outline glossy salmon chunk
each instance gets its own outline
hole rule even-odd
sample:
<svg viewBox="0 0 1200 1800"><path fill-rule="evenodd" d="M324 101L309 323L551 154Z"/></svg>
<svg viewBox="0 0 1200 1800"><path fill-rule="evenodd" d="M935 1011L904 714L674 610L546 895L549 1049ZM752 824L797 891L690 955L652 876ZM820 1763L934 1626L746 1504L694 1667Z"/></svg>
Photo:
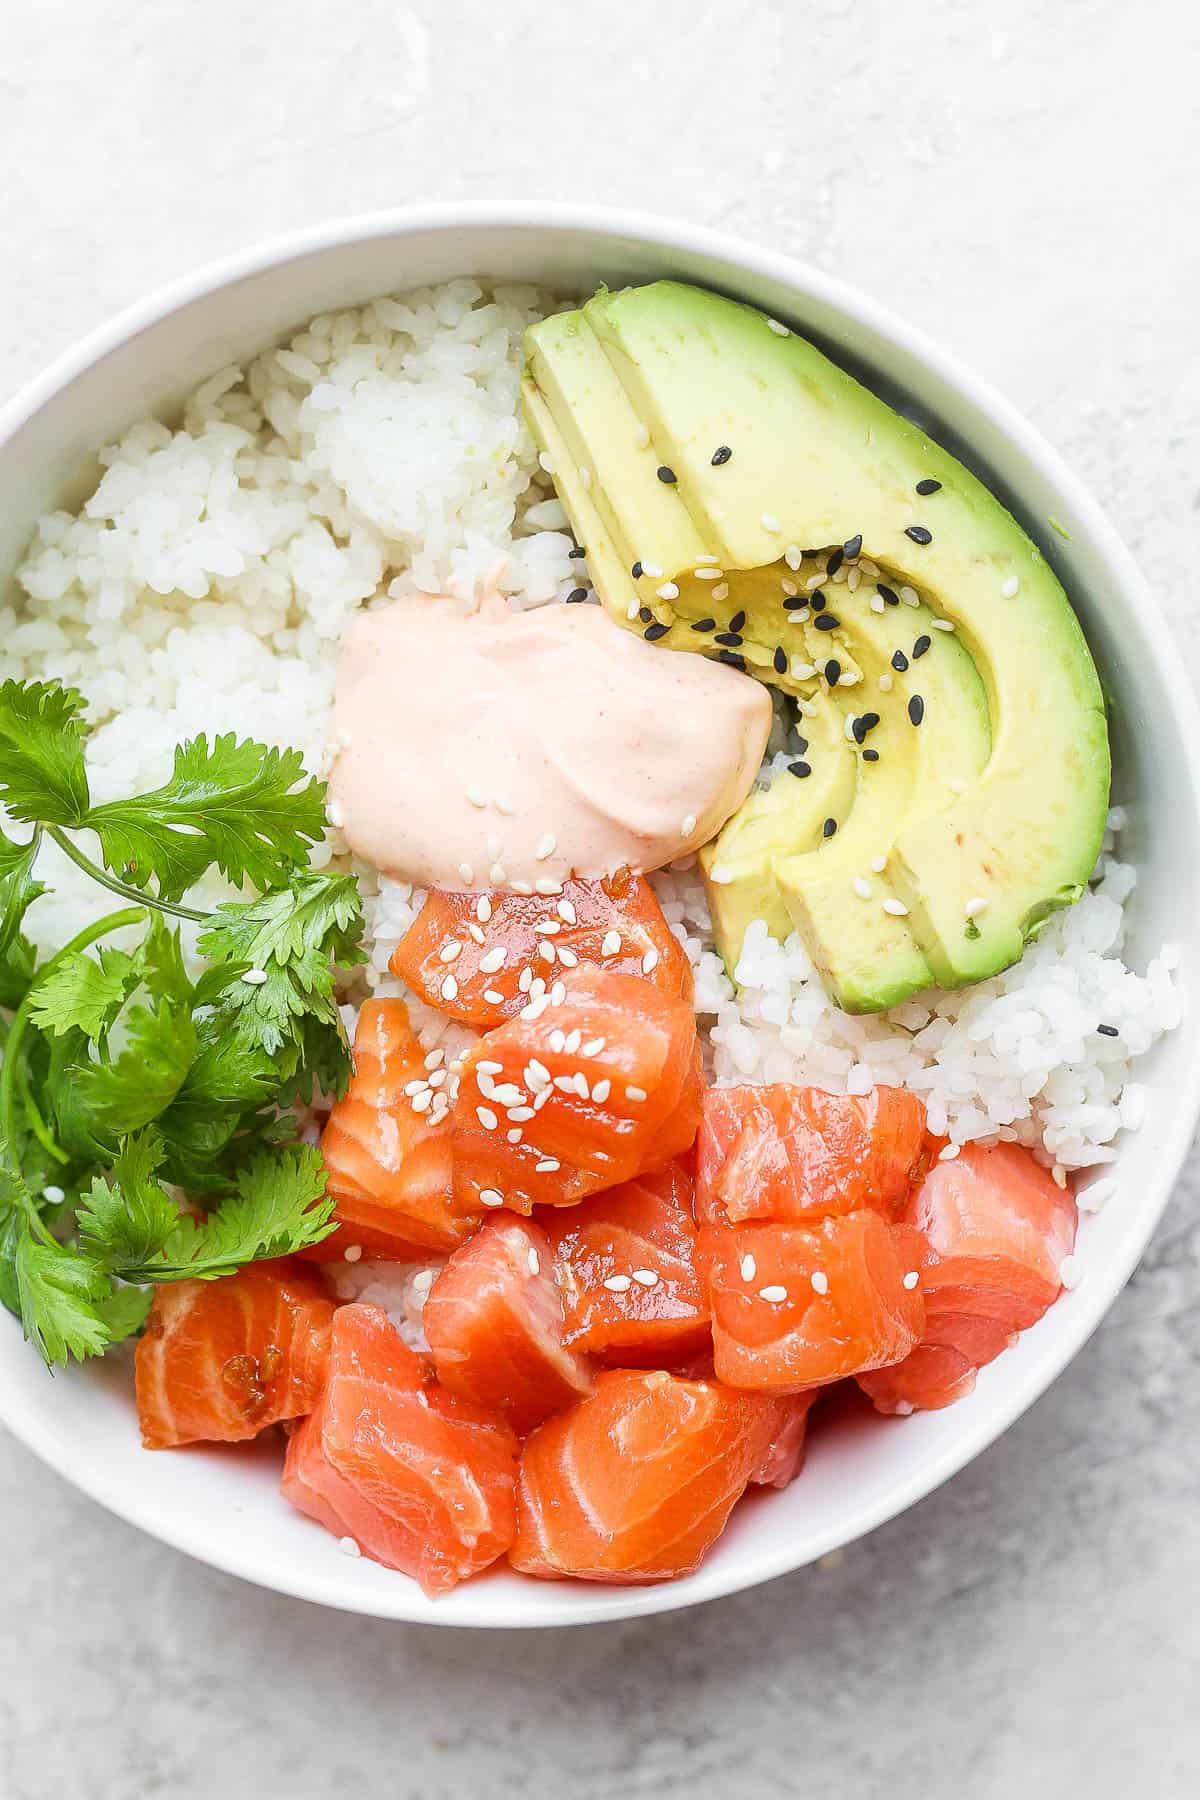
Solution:
<svg viewBox="0 0 1200 1800"><path fill-rule="evenodd" d="M599 1582L644 1583L670 1579L693 1571L718 1537L746 1485L764 1466L777 1424L770 1408L717 1383L684 1381L661 1371L611 1371L598 1375L593 1396L541 1426L525 1444L518 1485L516 1538L510 1556L515 1568L541 1578L568 1576Z"/></svg>
<svg viewBox="0 0 1200 1800"><path fill-rule="evenodd" d="M773 1086L712 1088L706 1092L697 1149L696 1216L708 1223L772 1220L808 1223L868 1207L894 1218L904 1206L925 1154L925 1107L919 1098L903 1089L879 1086L866 1096L833 1095L816 1088L779 1084Z"/></svg>
<svg viewBox="0 0 1200 1800"><path fill-rule="evenodd" d="M663 1168L693 1144L699 1119L702 1084L694 1013L689 1001L666 994L640 978L580 966L552 1001L480 1038L466 1058L453 1114L454 1201L462 1214L500 1205L527 1214L534 1205L566 1205L650 1170Z"/></svg>
<svg viewBox="0 0 1200 1800"><path fill-rule="evenodd" d="M537 992L548 990L554 980L585 963L644 978L669 995L691 999L692 977L687 957L668 925L654 892L643 878L626 870L597 881L569 880L556 895L524 895L505 890L482 894L433 890L393 956L390 968L428 1004L456 1019L486 1031L517 1015Z"/></svg>
<svg viewBox="0 0 1200 1800"><path fill-rule="evenodd" d="M565 1408L591 1390L590 1361L565 1345L563 1311L554 1275L554 1258L548 1239L535 1223L509 1215L490 1218L470 1241L454 1252L429 1292L423 1311L424 1329L440 1380L451 1392L504 1413L522 1436L551 1414Z"/></svg>
<svg viewBox="0 0 1200 1800"><path fill-rule="evenodd" d="M250 1264L236 1273L213 1281L186 1281L157 1287L147 1324L135 1352L135 1393L143 1441L147 1448L165 1448L198 1441L234 1442L252 1438L270 1424L304 1415L315 1405L324 1378L334 1306L318 1276L292 1259Z"/></svg>
<svg viewBox="0 0 1200 1800"><path fill-rule="evenodd" d="M881 1411L899 1412L944 1407L972 1390L977 1372L1045 1313L1061 1291L1060 1265L1073 1249L1078 1216L1075 1201L1022 1146L1002 1144L989 1149L968 1143L953 1161L937 1163L914 1194L904 1216L913 1231L926 1319L919 1343L908 1358L894 1366L862 1377L861 1384Z"/></svg>
<svg viewBox="0 0 1200 1800"><path fill-rule="evenodd" d="M554 1248L566 1322L566 1342L603 1358L628 1364L666 1366L703 1350L710 1341L708 1303L696 1266L696 1229L692 1208L693 1177L678 1161L662 1171L644 1175L597 1194L577 1206L547 1212L541 1215Z"/></svg>
<svg viewBox="0 0 1200 1800"><path fill-rule="evenodd" d="M381 1309L361 1303L339 1307L334 1319L327 1383L317 1407L290 1439L281 1489L292 1505L339 1536L350 1536L367 1557L412 1576L430 1596L443 1592L490 1565L507 1550L513 1538L517 1440L502 1415L458 1398L441 1387L424 1361L407 1348Z"/></svg>

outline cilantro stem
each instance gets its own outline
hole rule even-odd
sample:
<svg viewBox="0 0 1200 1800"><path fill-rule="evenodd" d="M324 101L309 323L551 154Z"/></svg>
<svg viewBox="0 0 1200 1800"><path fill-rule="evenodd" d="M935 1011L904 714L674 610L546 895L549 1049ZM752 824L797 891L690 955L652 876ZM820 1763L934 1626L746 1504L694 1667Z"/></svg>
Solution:
<svg viewBox="0 0 1200 1800"><path fill-rule="evenodd" d="M51 825L46 827L47 833L69 859L82 871L116 895L134 902L141 907L152 907L174 916L194 922L204 923L210 915L159 898L151 893L140 890L114 877L79 850L61 827Z"/></svg>
<svg viewBox="0 0 1200 1800"><path fill-rule="evenodd" d="M18 1097L34 1136L52 1159L64 1165L69 1164L72 1158L55 1140L39 1110L30 1085L27 1068L22 1062L18 1067L17 1079Z"/></svg>
<svg viewBox="0 0 1200 1800"><path fill-rule="evenodd" d="M34 998L41 982L69 957L85 949L102 938L118 930L141 922L145 916L144 903L134 907L108 914L85 928L57 951L37 972L13 1017L4 1049L3 1063L0 1067L0 1150L12 1157L15 1129L18 1069L23 1038L28 1027Z"/></svg>

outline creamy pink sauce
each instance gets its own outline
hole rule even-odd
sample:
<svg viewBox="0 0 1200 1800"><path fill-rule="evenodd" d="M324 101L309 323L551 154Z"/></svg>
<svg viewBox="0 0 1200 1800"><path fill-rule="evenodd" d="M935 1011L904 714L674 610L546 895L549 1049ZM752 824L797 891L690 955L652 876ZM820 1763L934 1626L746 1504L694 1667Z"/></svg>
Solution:
<svg viewBox="0 0 1200 1800"><path fill-rule="evenodd" d="M590 605L552 605L520 614L493 595L472 615L451 599L417 595L361 615L345 635L339 665L331 736L340 747L331 777L332 810L353 850L382 870L415 883L453 888L524 887L610 873L623 866L651 871L709 840L748 794L763 756L772 718L766 689L737 671L701 657L655 649Z"/></svg>

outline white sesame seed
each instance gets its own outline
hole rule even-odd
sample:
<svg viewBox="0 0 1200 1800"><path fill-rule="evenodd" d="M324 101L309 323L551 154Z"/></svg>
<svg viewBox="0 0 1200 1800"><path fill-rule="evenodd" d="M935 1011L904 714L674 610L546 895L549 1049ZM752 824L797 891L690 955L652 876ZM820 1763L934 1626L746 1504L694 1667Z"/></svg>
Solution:
<svg viewBox="0 0 1200 1800"><path fill-rule="evenodd" d="M723 601L728 598L729 592L729 585L727 581L721 581L712 591L712 599L717 602Z"/></svg>
<svg viewBox="0 0 1200 1800"><path fill-rule="evenodd" d="M345 1262L353 1263L359 1261L363 1254L363 1249L361 1245L357 1244L351 1244L346 1247L343 1254Z"/></svg>
<svg viewBox="0 0 1200 1800"><path fill-rule="evenodd" d="M795 597L798 592L798 587L795 582L786 577L781 579L781 585L783 593L787 597Z"/></svg>
<svg viewBox="0 0 1200 1800"><path fill-rule="evenodd" d="M344 811L336 802L331 802L327 808L330 823L336 828L341 828L344 824Z"/></svg>
<svg viewBox="0 0 1200 1800"><path fill-rule="evenodd" d="M437 1070L429 1074L429 1085L431 1089L438 1089L447 1081L447 1072L444 1070Z"/></svg>
<svg viewBox="0 0 1200 1800"><path fill-rule="evenodd" d="M734 878L732 871L718 866L713 866L707 873L710 882L720 885L730 883Z"/></svg>
<svg viewBox="0 0 1200 1800"><path fill-rule="evenodd" d="M772 514L764 512L760 517L760 521L764 530L773 533L780 531L782 528L778 519Z"/></svg>
<svg viewBox="0 0 1200 1800"><path fill-rule="evenodd" d="M577 954L567 945L559 945L557 951L558 959L560 963L567 967L572 968L577 967L579 959Z"/></svg>
<svg viewBox="0 0 1200 1800"><path fill-rule="evenodd" d="M885 870L887 860L886 856L879 856L871 860L870 866L871 870L876 873L881 873Z"/></svg>
<svg viewBox="0 0 1200 1800"><path fill-rule="evenodd" d="M489 870L489 879L493 886L502 886L506 880L506 872L504 867L499 861L493 862Z"/></svg>
<svg viewBox="0 0 1200 1800"><path fill-rule="evenodd" d="M858 684L862 679L861 674L857 672L845 671L840 674L837 685L843 687L847 687Z"/></svg>
<svg viewBox="0 0 1200 1800"><path fill-rule="evenodd" d="M649 429L644 422L639 421L635 431L635 442L639 448L645 448L651 443L651 435Z"/></svg>
<svg viewBox="0 0 1200 1800"><path fill-rule="evenodd" d="M1055 1183L1060 1189L1065 1190L1067 1186L1067 1174L1062 1165L1056 1162L1051 1169L1051 1176Z"/></svg>
<svg viewBox="0 0 1200 1800"><path fill-rule="evenodd" d="M656 590L657 597L665 601L672 601L678 597L679 589L676 583L672 581L665 581Z"/></svg>
<svg viewBox="0 0 1200 1800"><path fill-rule="evenodd" d="M931 628L944 632L954 632L956 629L955 623L947 619L935 618L930 620Z"/></svg>
<svg viewBox="0 0 1200 1800"><path fill-rule="evenodd" d="M870 899L872 892L870 884L861 875L853 878L853 889L857 896L865 900Z"/></svg>
<svg viewBox="0 0 1200 1800"><path fill-rule="evenodd" d="M511 1122L525 1124L535 1116L534 1108L527 1106L515 1106L509 1108L506 1115Z"/></svg>
<svg viewBox="0 0 1200 1800"><path fill-rule="evenodd" d="M404 1092L407 1097L412 1097L426 1090L429 1086L428 1081L422 1078L418 1078L405 1083Z"/></svg>
<svg viewBox="0 0 1200 1800"><path fill-rule="evenodd" d="M559 1160L555 1158L542 1158L535 1166L535 1173L549 1173L558 1171L561 1165Z"/></svg>
<svg viewBox="0 0 1200 1800"><path fill-rule="evenodd" d="M556 957L555 945L549 939L543 938L538 944L538 954L546 963L554 964Z"/></svg>
<svg viewBox="0 0 1200 1800"><path fill-rule="evenodd" d="M878 677L877 684L879 691L886 693L892 691L894 684L892 675L886 671Z"/></svg>
<svg viewBox="0 0 1200 1800"><path fill-rule="evenodd" d="M899 597L904 604L915 608L920 606L919 596L913 588L907 585L901 587L899 591Z"/></svg>
<svg viewBox="0 0 1200 1800"><path fill-rule="evenodd" d="M434 1096L432 1088L427 1088L425 1091L413 1097L411 1101L412 1110L417 1113L423 1113L429 1110L433 1102Z"/></svg>
<svg viewBox="0 0 1200 1800"><path fill-rule="evenodd" d="M547 918L535 922L533 929L538 935L553 936L561 932L562 926L559 920Z"/></svg>
<svg viewBox="0 0 1200 1800"><path fill-rule="evenodd" d="M871 610L876 613L881 614L885 612L885 603L881 595L875 594L870 597L869 603Z"/></svg>
<svg viewBox="0 0 1200 1800"><path fill-rule="evenodd" d="M794 572L798 571L801 566L803 558L801 548L794 544L790 544L785 548L784 559L788 567Z"/></svg>
<svg viewBox="0 0 1200 1800"><path fill-rule="evenodd" d="M500 1191L491 1188L487 1188L480 1191L479 1198L482 1205L490 1208L501 1207L504 1203L504 1197Z"/></svg>
<svg viewBox="0 0 1200 1800"><path fill-rule="evenodd" d="M792 659L790 672L794 680L808 680L817 673L815 666L800 659Z"/></svg>
<svg viewBox="0 0 1200 1800"><path fill-rule="evenodd" d="M849 713L845 716L844 725L844 736L849 741L854 741L854 725L856 721L856 715Z"/></svg>
<svg viewBox="0 0 1200 1800"><path fill-rule="evenodd" d="M438 1047L429 1052L424 1059L424 1067L428 1070L438 1069L444 1064L446 1053L444 1047Z"/></svg>
<svg viewBox="0 0 1200 1800"><path fill-rule="evenodd" d="M441 996L448 1001L456 1000L458 993L458 982L452 975L447 975L441 985Z"/></svg>
<svg viewBox="0 0 1200 1800"><path fill-rule="evenodd" d="M620 932L614 929L609 931L603 939L601 947L601 956L610 957L619 953L622 942Z"/></svg>
<svg viewBox="0 0 1200 1800"><path fill-rule="evenodd" d="M747 1254L741 1259L740 1272L743 1280L749 1282L754 1279L757 1271L756 1258L751 1254Z"/></svg>
<svg viewBox="0 0 1200 1800"><path fill-rule="evenodd" d="M780 1303L786 1301L788 1297L787 1287L777 1284L771 1284L758 1289L759 1298L771 1303Z"/></svg>
<svg viewBox="0 0 1200 1800"><path fill-rule="evenodd" d="M242 974L241 979L244 984L252 986L263 986L269 979L267 972L258 968L252 968L247 970Z"/></svg>
<svg viewBox="0 0 1200 1800"><path fill-rule="evenodd" d="M560 1005L566 997L566 990L564 984L560 981L556 981L550 991L549 1000L550 1004L555 1005Z"/></svg>
<svg viewBox="0 0 1200 1800"><path fill-rule="evenodd" d="M651 579L662 579L664 571L657 565L643 560L642 566L644 575Z"/></svg>
<svg viewBox="0 0 1200 1800"><path fill-rule="evenodd" d="M603 1078L594 1084L591 1097L597 1104L602 1104L608 1099L611 1092L611 1083L607 1078Z"/></svg>
<svg viewBox="0 0 1200 1800"><path fill-rule="evenodd" d="M516 1108L521 1107L527 1098L521 1088L514 1083L508 1082L497 1085L490 1097L500 1106Z"/></svg>
<svg viewBox="0 0 1200 1800"><path fill-rule="evenodd" d="M697 828L697 817L693 814L688 814L683 819L680 826L681 836L685 839L690 838Z"/></svg>
<svg viewBox="0 0 1200 1800"><path fill-rule="evenodd" d="M882 907L885 913L897 917L907 916L909 910L905 904L896 898L888 897L882 903Z"/></svg>
<svg viewBox="0 0 1200 1800"><path fill-rule="evenodd" d="M911 1270L906 1273L903 1278L903 1285L905 1289L910 1291L915 1289L919 1285L919 1270Z"/></svg>
<svg viewBox="0 0 1200 1800"><path fill-rule="evenodd" d="M530 1246L527 1253L527 1263L530 1274L535 1276L540 1273L540 1258L538 1252L534 1247Z"/></svg>
<svg viewBox="0 0 1200 1800"><path fill-rule="evenodd" d="M358 1543L352 1536L342 1536L338 1541L339 1550L345 1555L352 1558L361 1558L362 1552Z"/></svg>
<svg viewBox="0 0 1200 1800"><path fill-rule="evenodd" d="M652 947L642 957L641 968L644 975L650 975L657 966L660 960L659 953L656 948Z"/></svg>
<svg viewBox="0 0 1200 1800"><path fill-rule="evenodd" d="M550 1034L549 1042L552 1052L559 1055L563 1054L566 1046L566 1036L560 1029L556 1028Z"/></svg>
<svg viewBox="0 0 1200 1800"><path fill-rule="evenodd" d="M557 902L556 910L561 920L568 925L573 926L577 923L577 913L574 904L569 899L563 898Z"/></svg>
<svg viewBox="0 0 1200 1800"><path fill-rule="evenodd" d="M555 1091L552 1084L549 1084L535 1095L533 1103L534 1112L540 1111L542 1107L552 1099Z"/></svg>
<svg viewBox="0 0 1200 1800"><path fill-rule="evenodd" d="M645 1101L647 1097L646 1091L639 1087L635 1086L627 1086L624 1091L626 1100L634 1104L638 1104Z"/></svg>
<svg viewBox="0 0 1200 1800"><path fill-rule="evenodd" d="M948 1143L939 1153L939 1161L950 1161L955 1159L960 1155L961 1145L954 1143Z"/></svg>
<svg viewBox="0 0 1200 1800"><path fill-rule="evenodd" d="M695 578L715 582L721 580L724 572L718 567L696 567L693 571Z"/></svg>
<svg viewBox="0 0 1200 1800"><path fill-rule="evenodd" d="M553 1087L565 1094L574 1095L576 1091L574 1074L556 1076L552 1078Z"/></svg>
<svg viewBox="0 0 1200 1800"><path fill-rule="evenodd" d="M873 581L879 579L880 571L877 565L871 560L864 557L860 557L858 566L866 578Z"/></svg>
<svg viewBox="0 0 1200 1800"><path fill-rule="evenodd" d="M548 474L553 475L555 471L555 466L552 458L549 453L545 451L540 451L538 458L539 466Z"/></svg>
<svg viewBox="0 0 1200 1800"><path fill-rule="evenodd" d="M468 933L476 944L482 946L486 941L485 935L481 927L476 923L472 921L467 924Z"/></svg>
<svg viewBox="0 0 1200 1800"><path fill-rule="evenodd" d="M550 1071L536 1058L531 1058L525 1067L524 1078L527 1085L535 1091L547 1085L551 1079Z"/></svg>
<svg viewBox="0 0 1200 1800"><path fill-rule="evenodd" d="M463 947L461 941L452 940L443 946L439 954L440 961L445 964L453 963L461 954Z"/></svg>
<svg viewBox="0 0 1200 1800"><path fill-rule="evenodd" d="M652 1287L658 1284L660 1278L657 1272L644 1268L632 1270L632 1279L642 1287Z"/></svg>
<svg viewBox="0 0 1200 1800"><path fill-rule="evenodd" d="M562 893L562 884L551 877L540 877L534 885L536 891L540 896L549 897Z"/></svg>
<svg viewBox="0 0 1200 1800"><path fill-rule="evenodd" d="M860 584L862 578L861 573L857 567L853 567L848 572L845 578L849 591L854 592Z"/></svg>
<svg viewBox="0 0 1200 1800"><path fill-rule="evenodd" d="M822 1297L829 1292L829 1283L827 1275L822 1271L816 1270L810 1276L810 1284L814 1292Z"/></svg>
<svg viewBox="0 0 1200 1800"><path fill-rule="evenodd" d="M504 995L499 991L492 988L488 988L484 990L483 997L490 1005L501 1005L504 1001Z"/></svg>
<svg viewBox="0 0 1200 1800"><path fill-rule="evenodd" d="M631 622L637 619L640 607L638 599L635 597L628 602L626 609L626 619Z"/></svg>
<svg viewBox="0 0 1200 1800"><path fill-rule="evenodd" d="M968 899L964 908L965 915L969 919L974 919L984 912L987 906L987 899L981 896L976 896Z"/></svg>
<svg viewBox="0 0 1200 1800"><path fill-rule="evenodd" d="M555 837L551 833L546 833L539 840L535 852L536 860L545 860L554 854L557 846Z"/></svg>
<svg viewBox="0 0 1200 1800"><path fill-rule="evenodd" d="M1003 597L1008 598L1015 597L1019 590L1020 585L1019 578L1013 576L1005 580L1001 587L1001 593Z"/></svg>
<svg viewBox="0 0 1200 1800"><path fill-rule="evenodd" d="M767 317L766 323L771 330L778 335L783 336L791 335L789 329L779 321L771 317Z"/></svg>
<svg viewBox="0 0 1200 1800"><path fill-rule="evenodd" d="M517 1144L521 1142L523 1137L523 1132L520 1126L514 1126L506 1132L506 1141L511 1144Z"/></svg>
<svg viewBox="0 0 1200 1800"><path fill-rule="evenodd" d="M804 586L806 591L812 592L821 586L825 579L824 575L817 573L805 579Z"/></svg>
<svg viewBox="0 0 1200 1800"><path fill-rule="evenodd" d="M470 885L474 878L473 868L470 864L463 862L458 865L458 873L465 884Z"/></svg>
<svg viewBox="0 0 1200 1800"><path fill-rule="evenodd" d="M1082 1270L1079 1258L1073 1254L1069 1254L1062 1259L1059 1265L1058 1271L1060 1282L1065 1289L1071 1290L1077 1286L1082 1276Z"/></svg>
<svg viewBox="0 0 1200 1800"><path fill-rule="evenodd" d="M532 969L527 966L522 969L518 978L518 989L523 993L529 994L534 979Z"/></svg>
<svg viewBox="0 0 1200 1800"><path fill-rule="evenodd" d="M478 788L467 787L465 791L466 797L471 805L479 809L484 809L488 805L487 796Z"/></svg>
<svg viewBox="0 0 1200 1800"><path fill-rule="evenodd" d="M607 1040L603 1037L595 1037L582 1045L582 1054L587 1057L597 1056L604 1050Z"/></svg>
<svg viewBox="0 0 1200 1800"><path fill-rule="evenodd" d="M476 1116L481 1126L485 1129L491 1131L497 1130L499 1125L498 1115L491 1109L480 1105L475 1108Z"/></svg>
<svg viewBox="0 0 1200 1800"><path fill-rule="evenodd" d="M492 915L492 905L488 895L481 895L476 903L475 909L476 917L481 924L486 924L490 922Z"/></svg>
<svg viewBox="0 0 1200 1800"><path fill-rule="evenodd" d="M482 973L487 974L498 972L504 965L507 959L508 953L506 946L497 946L479 959L479 969Z"/></svg>
<svg viewBox="0 0 1200 1800"><path fill-rule="evenodd" d="M625 1293L631 1288L631 1278L626 1275L616 1274L605 1279L603 1286L608 1290L615 1293Z"/></svg>
<svg viewBox="0 0 1200 1800"><path fill-rule="evenodd" d="M587 1078L581 1071L577 1071L574 1076L575 1093L584 1100L591 1098Z"/></svg>

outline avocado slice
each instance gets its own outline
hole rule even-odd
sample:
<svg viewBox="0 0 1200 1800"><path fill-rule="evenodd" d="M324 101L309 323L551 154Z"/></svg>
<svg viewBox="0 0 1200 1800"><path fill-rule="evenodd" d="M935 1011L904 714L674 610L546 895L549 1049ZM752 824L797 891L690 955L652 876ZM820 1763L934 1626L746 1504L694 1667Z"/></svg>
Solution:
<svg viewBox="0 0 1200 1800"><path fill-rule="evenodd" d="M839 1003L851 1011L881 1010L934 981L951 987L982 979L1013 962L1049 912L1076 899L1090 875L1103 833L1110 769L1102 691L1081 628L1053 571L1000 501L948 453L805 341L752 308L680 282L660 282L594 299L529 329L526 405L604 602L614 617L671 648L719 656L797 698L804 734L822 749L807 780L782 774L748 800L702 857L720 948L732 970L749 920L762 917L776 936L796 927Z"/></svg>

